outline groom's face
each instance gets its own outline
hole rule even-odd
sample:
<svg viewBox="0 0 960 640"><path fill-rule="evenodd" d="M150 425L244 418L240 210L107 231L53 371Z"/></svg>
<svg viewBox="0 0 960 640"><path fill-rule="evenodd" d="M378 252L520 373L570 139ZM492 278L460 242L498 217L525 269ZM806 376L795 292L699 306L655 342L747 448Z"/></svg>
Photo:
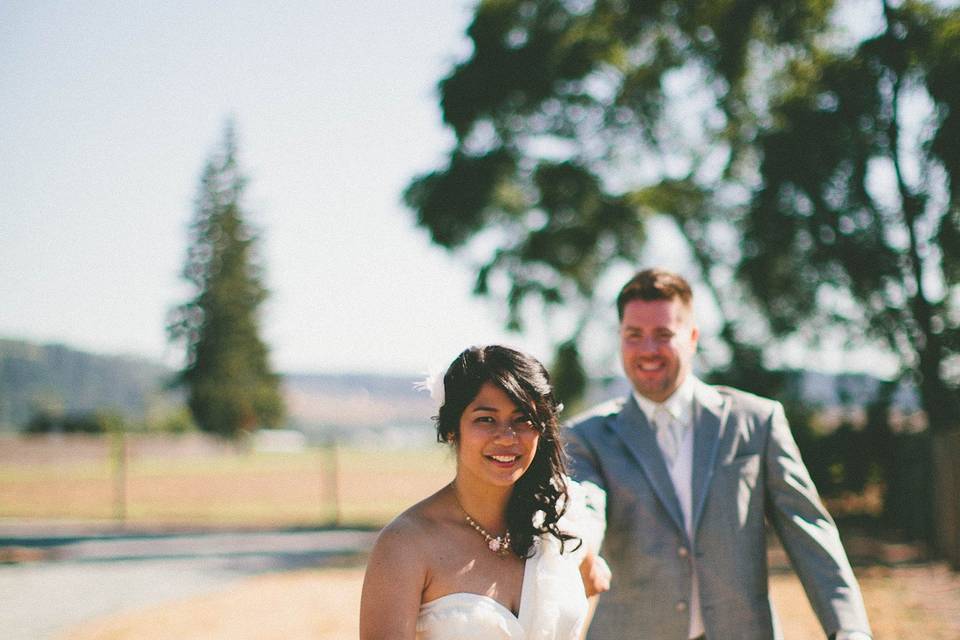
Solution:
<svg viewBox="0 0 960 640"><path fill-rule="evenodd" d="M678 299L666 300L632 300L625 305L620 326L622 364L626 375L638 393L655 402L663 402L678 388L690 372L698 338L698 330L693 321L691 309Z"/></svg>

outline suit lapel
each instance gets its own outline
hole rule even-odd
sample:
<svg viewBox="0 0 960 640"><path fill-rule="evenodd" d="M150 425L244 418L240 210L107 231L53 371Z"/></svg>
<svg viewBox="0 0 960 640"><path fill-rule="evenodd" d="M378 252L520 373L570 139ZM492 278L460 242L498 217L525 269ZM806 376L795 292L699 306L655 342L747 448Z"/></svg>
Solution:
<svg viewBox="0 0 960 640"><path fill-rule="evenodd" d="M698 528L700 518L715 468L716 458L720 440L723 432L729 405L714 388L698 380L694 392L694 440L692 482L692 524L695 535Z"/></svg>
<svg viewBox="0 0 960 640"><path fill-rule="evenodd" d="M656 435L636 401L631 394L613 424L613 429L639 463L640 467L654 491L680 531L686 532L679 502L656 439Z"/></svg>

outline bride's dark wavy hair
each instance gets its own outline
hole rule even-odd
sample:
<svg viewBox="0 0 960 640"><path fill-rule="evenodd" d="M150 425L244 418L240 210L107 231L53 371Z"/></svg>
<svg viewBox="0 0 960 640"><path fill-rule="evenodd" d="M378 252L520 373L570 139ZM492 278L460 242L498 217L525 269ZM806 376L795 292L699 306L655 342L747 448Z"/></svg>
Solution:
<svg viewBox="0 0 960 640"><path fill-rule="evenodd" d="M491 345L467 348L451 363L444 376L444 390L445 400L436 417L438 441L456 444L459 439L460 419L467 406L474 400L483 384L489 382L501 389L526 414L540 434L539 442L531 465L514 486L507 507L506 522L511 535L511 549L517 556L524 558L530 555L534 537L549 532L563 543L576 538L559 530L557 523L565 510L568 499L565 458L561 442L558 414L560 406L553 394L548 372L537 359L505 346Z"/></svg>

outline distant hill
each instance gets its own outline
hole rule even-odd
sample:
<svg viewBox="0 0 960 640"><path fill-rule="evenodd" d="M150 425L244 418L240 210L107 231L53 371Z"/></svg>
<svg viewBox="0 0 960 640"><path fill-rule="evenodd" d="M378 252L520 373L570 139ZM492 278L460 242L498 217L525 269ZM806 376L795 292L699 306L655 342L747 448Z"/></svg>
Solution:
<svg viewBox="0 0 960 640"><path fill-rule="evenodd" d="M343 427L399 425L430 425L430 418L437 412L427 393L415 390L413 384L420 376L388 376L368 374L286 374L283 381L284 394L290 420L295 426L310 427Z"/></svg>
<svg viewBox="0 0 960 640"><path fill-rule="evenodd" d="M865 406L874 400L879 392L881 383L879 379L866 374L856 373L829 374L812 371L790 370L788 374L787 392L816 407L833 407L843 405ZM913 412L921 409L920 399L916 387L908 380L903 380L893 395L893 405L904 412Z"/></svg>
<svg viewBox="0 0 960 640"><path fill-rule="evenodd" d="M17 429L27 422L38 409L73 414L108 408L133 419L141 419L146 412L151 398L162 395L164 384L173 373L164 366L143 358L91 354L59 344L41 345L19 340L0 339L0 429Z"/></svg>
<svg viewBox="0 0 960 640"><path fill-rule="evenodd" d="M40 409L66 414L79 414L101 409L114 410L133 420L141 420L155 401L162 398L164 403L177 402L177 394L165 389L175 372L151 359L133 357L92 354L60 344L38 344L22 340L0 339L0 430L18 430ZM291 424L305 428L371 426L406 424L428 425L435 411L427 394L415 390L412 385L417 376L388 376L353 374L289 374L283 376L283 389Z"/></svg>
<svg viewBox="0 0 960 640"><path fill-rule="evenodd" d="M17 430L39 409L50 409L67 414L84 413L99 409L113 409L133 420L140 420L158 401L165 405L181 402L178 395L164 389L175 372L157 362L144 358L92 354L58 344L41 345L19 340L0 339L0 430ZM288 410L289 425L309 431L349 431L361 427L430 427L435 408L425 392L415 390L413 384L420 376L361 374L322 374L290 373L283 376L283 391ZM880 381L865 374L832 375L806 371L790 371L788 375L787 393L800 398L812 408L864 405L875 397ZM621 376L593 381L584 406L629 393L629 385ZM905 384L896 395L894 404L906 412L915 411L919 403L914 389Z"/></svg>

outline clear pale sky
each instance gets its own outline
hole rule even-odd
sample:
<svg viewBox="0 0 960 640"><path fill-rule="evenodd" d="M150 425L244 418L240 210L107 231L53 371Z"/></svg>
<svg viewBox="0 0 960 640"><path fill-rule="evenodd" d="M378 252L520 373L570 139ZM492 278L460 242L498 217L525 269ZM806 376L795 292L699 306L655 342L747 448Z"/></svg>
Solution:
<svg viewBox="0 0 960 640"><path fill-rule="evenodd" d="M464 33L469 17L469 3L453 0L414 0L406 2L165 2L0 2L0 240L0 336L59 342L99 352L137 354L179 364L179 349L167 345L163 326L167 310L189 294L178 274L185 255L187 226L202 164L219 141L226 117L237 119L242 164L251 180L246 201L253 220L262 230L268 285L274 292L264 311L264 333L280 371L419 371L434 361L447 362L466 344L500 339L543 352L536 340L503 333L499 307L469 296L471 276L467 265L433 246L399 198L411 176L437 166L453 139L441 124L434 85L469 49Z"/></svg>
<svg viewBox="0 0 960 640"><path fill-rule="evenodd" d="M170 0L136 3L93 1L75 3L11 1L0 5L0 337L56 342L96 352L141 355L179 366L181 349L167 344L164 327L167 310L190 295L179 274L186 250L186 230L202 165L220 139L224 122L231 115L238 125L241 164L250 179L246 207L262 234L268 286L273 292L264 312L264 333L279 371L353 371L409 373L446 363L467 344L502 341L549 359L548 330L538 327L525 337L504 332L501 306L469 295L474 273L465 261L432 246L399 198L412 176L440 165L454 138L442 127L435 83L470 52L464 32L474 3L466 0L410 0L402 2L294 1L271 5L258 1L220 3ZM658 247L664 257L677 254L668 240Z"/></svg>

